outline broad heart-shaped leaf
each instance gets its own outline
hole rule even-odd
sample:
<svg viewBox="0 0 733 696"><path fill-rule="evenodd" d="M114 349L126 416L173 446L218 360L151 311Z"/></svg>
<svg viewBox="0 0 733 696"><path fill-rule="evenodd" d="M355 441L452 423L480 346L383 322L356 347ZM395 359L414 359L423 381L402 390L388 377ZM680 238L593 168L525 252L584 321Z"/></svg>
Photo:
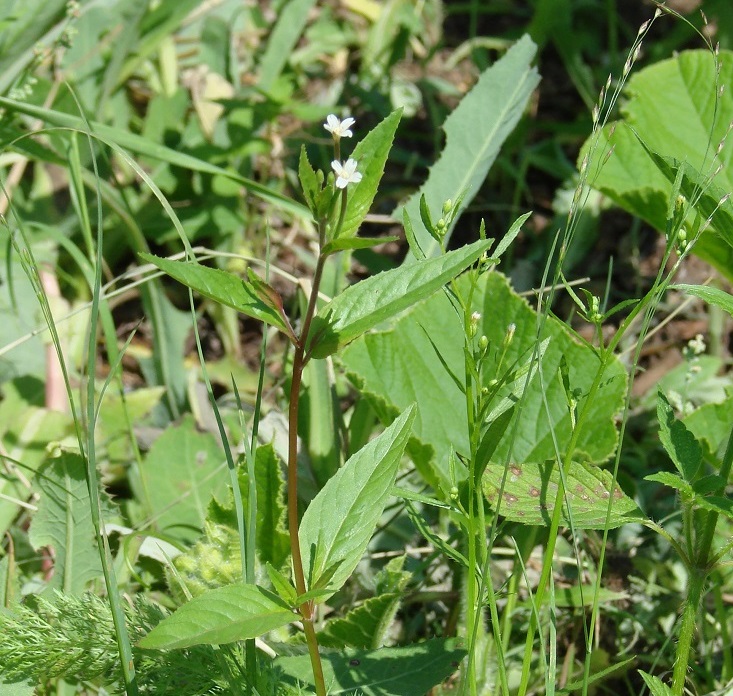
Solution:
<svg viewBox="0 0 733 696"><path fill-rule="evenodd" d="M182 648L204 644L224 644L256 637L292 622L296 617L292 609L276 595L255 585L237 584L207 591L183 605L159 624L137 644L142 649L165 649Z"/></svg>
<svg viewBox="0 0 733 696"><path fill-rule="evenodd" d="M403 647L385 648L373 651L348 650L322 654L322 659L327 691L330 696L359 693L365 696L417 696L425 694L456 671L467 651L458 646L456 639L442 639L438 638ZM313 684L312 670L308 655L276 658L274 666L281 672L283 680L293 683Z"/></svg>
<svg viewBox="0 0 733 696"><path fill-rule="evenodd" d="M403 111L399 109L390 114L357 144L350 157L357 161L358 170L362 175L362 179L359 183L348 188L347 207L339 238L354 236L370 209L383 173L385 164Z"/></svg>
<svg viewBox="0 0 733 696"><path fill-rule="evenodd" d="M710 204L717 204L722 194L733 189L733 142L728 138L718 158L712 158L733 117L733 94L725 89L716 103L715 94L718 86L733 82L733 52L721 51L719 56L720 74L716 80L714 59L708 51L686 51L669 60L659 62L633 75L626 90L628 100L622 108L623 121L608 125L585 143L578 161L589 155L590 184L630 212L644 219L659 230L664 230L675 175L670 157L687 164L681 192L691 201L690 191L705 179L694 172L709 174L722 162L724 167L714 180L714 187L700 203L700 212L703 220L710 214ZM733 266L733 208L725 206L694 248L695 253L731 277ZM665 158L670 168L666 171L660 170L660 165ZM649 153L657 153L661 158L655 162Z"/></svg>
<svg viewBox="0 0 733 696"><path fill-rule="evenodd" d="M226 491L226 478L223 452L212 435L198 432L192 417L186 416L179 425L168 427L162 435L156 440L143 461L140 472L143 484L136 493L148 506L159 529L174 539L190 542L198 537L206 519L209 502L213 495L223 496Z"/></svg>
<svg viewBox="0 0 733 696"><path fill-rule="evenodd" d="M175 261L158 257L145 253L140 253L141 258L156 266L176 280L192 289L203 296L235 309L244 314L274 326L293 339L292 329L287 325L278 311L259 297L252 284L243 280L235 275L221 270L183 261Z"/></svg>
<svg viewBox="0 0 733 696"><path fill-rule="evenodd" d="M525 35L498 61L484 72L471 90L446 120L443 126L446 136L446 145L437 162L431 167L428 179L418 191L410 197L405 206L394 211L393 217L401 222L403 209L407 209L417 242L428 257L439 255L440 246L427 230L420 217L420 197L424 195L436 221L441 216L437 214L446 200L456 201L466 193L446 235L446 243L460 214L473 200L498 154L500 148L523 114L526 105L540 78L536 69L530 66L536 52L536 45ZM409 254L405 261L410 264L415 258Z"/></svg>
<svg viewBox="0 0 733 696"><path fill-rule="evenodd" d="M469 452L465 397L436 354L437 349L453 375L464 375L463 328L445 293L438 293L398 320L390 330L364 336L346 349L341 357L350 377L385 422L413 401L421 405L409 449L423 477L445 498L452 484L449 460L452 450L464 455ZM592 347L577 343L562 323L550 317L545 321L540 341L549 339L540 364L543 372L528 380L521 409L517 409L491 456L491 461L542 461L555 457L553 434L562 452L570 439L571 422L564 390L558 372L563 355L567 360L571 388L581 390L580 409L585 406L586 396L600 363ZM485 385L497 377L495 355L505 338L508 325L517 326L503 365L523 364L538 342L536 312L511 290L506 279L498 273L488 273L481 277L475 292L472 309L482 314L477 331L487 336L491 344L490 362L484 371ZM614 452L617 442L615 417L622 407L626 384L625 370L618 361L612 360L603 379L599 394L590 406L590 413L580 433L577 447L590 461L603 462ZM459 278L458 285L464 295L468 292L469 278ZM456 469L457 478L465 477L465 472ZM498 394L497 403L511 390Z"/></svg>
<svg viewBox="0 0 733 696"><path fill-rule="evenodd" d="M327 483L310 503L300 523L299 536L308 589L317 589L327 583L328 589L334 592L345 583L363 555L391 492L400 461L409 437L415 414L415 408L412 404L386 430L351 457Z"/></svg>
<svg viewBox="0 0 733 696"><path fill-rule="evenodd" d="M686 427L684 423L676 419L672 408L663 393L659 390L658 397L657 414L660 427L660 441L685 481L691 482L698 470L702 461L702 449L695 437Z"/></svg>
<svg viewBox="0 0 733 696"><path fill-rule="evenodd" d="M398 268L378 274L349 287L321 309L313 321L307 344L313 357L324 358L333 353L370 329L387 320L430 295L477 261L490 245L490 241L479 241L436 258L426 259L406 267Z"/></svg>
<svg viewBox="0 0 733 696"><path fill-rule="evenodd" d="M484 472L482 485L484 493L491 506L507 519L527 525L550 526L559 483L561 479L559 465L551 459L543 463L510 464L501 499L499 495L504 474L504 466L491 463ZM608 524L609 529L641 519L641 514L633 500L626 496L616 484L611 493L612 473L591 464L586 466L572 461L565 478L566 494L562 512L562 524L570 527L570 518L575 529L604 529L609 500L613 494L613 503Z"/></svg>
<svg viewBox="0 0 733 696"><path fill-rule="evenodd" d="M34 516L29 532L29 538L34 548L39 549L43 546L52 546L55 554L55 569L48 586L70 594L81 594L89 580L99 576L102 571L91 515L84 461L76 454L67 453L51 460L38 471L35 485L40 494L38 509Z"/></svg>

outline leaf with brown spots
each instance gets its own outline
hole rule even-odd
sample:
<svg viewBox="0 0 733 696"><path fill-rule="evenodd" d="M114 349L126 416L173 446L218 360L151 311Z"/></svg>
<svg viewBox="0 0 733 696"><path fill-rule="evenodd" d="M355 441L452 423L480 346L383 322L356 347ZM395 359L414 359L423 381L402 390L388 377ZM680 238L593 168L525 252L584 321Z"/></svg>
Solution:
<svg viewBox="0 0 733 696"><path fill-rule="evenodd" d="M560 479L559 466L553 460L542 463L510 463L505 477L504 467L498 464L489 464L483 476L483 491L492 508L509 520L535 526L549 526L552 517ZM562 525L570 526L570 517L575 529L603 529L606 524L606 517L611 491L612 478L611 473L596 466L573 462L565 479L566 491L562 514ZM613 490L613 502L607 528L618 527L625 523L642 520L642 515L635 503L616 484Z"/></svg>

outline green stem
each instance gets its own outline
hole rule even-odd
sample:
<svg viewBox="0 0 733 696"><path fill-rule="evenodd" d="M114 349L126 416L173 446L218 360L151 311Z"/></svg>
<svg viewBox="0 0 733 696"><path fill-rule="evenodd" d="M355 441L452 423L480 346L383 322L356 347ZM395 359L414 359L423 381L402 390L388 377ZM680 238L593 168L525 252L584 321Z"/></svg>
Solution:
<svg viewBox="0 0 733 696"><path fill-rule="evenodd" d="M535 595L537 612L532 612L526 638L521 679L518 693L522 696L526 694L529 682L534 644L534 638L538 625L537 619L542 607L552 571L552 564L561 518L561 513L565 495L564 482L564 476L560 476L548 538L547 547L540 580ZM579 437L587 419L599 388L611 353L604 351L599 368L587 396L582 410L573 429L566 453L562 463L563 471L568 472Z"/></svg>
<svg viewBox="0 0 733 696"><path fill-rule="evenodd" d="M719 515L717 512L708 512L704 529L700 539L699 551L694 561L694 565L689 570L690 576L677 646L673 675L672 691L675 696L683 696L693 637L695 632L697 612L704 593L705 587L711 568L711 555L715 532ZM731 430L719 474L724 483L718 493L723 491L730 475L733 458L733 428Z"/></svg>
<svg viewBox="0 0 733 696"><path fill-rule="evenodd" d="M686 601L684 606L676 653L673 675L672 692L675 696L683 696L692 642L695 633L697 613L704 590L708 573L703 569L696 569L691 574L689 582Z"/></svg>
<svg viewBox="0 0 733 696"><path fill-rule="evenodd" d="M294 578L298 596L307 592L298 532L297 457L297 432L299 405L303 370L305 366L305 352L309 330L315 311L318 292L322 276L325 259L324 255L319 255L313 281L308 304L299 341L294 352L289 408L288 467L287 481L288 485L288 523ZM298 608L301 614L314 676L317 696L326 696L325 683L315 630L313 626L314 601L308 601Z"/></svg>

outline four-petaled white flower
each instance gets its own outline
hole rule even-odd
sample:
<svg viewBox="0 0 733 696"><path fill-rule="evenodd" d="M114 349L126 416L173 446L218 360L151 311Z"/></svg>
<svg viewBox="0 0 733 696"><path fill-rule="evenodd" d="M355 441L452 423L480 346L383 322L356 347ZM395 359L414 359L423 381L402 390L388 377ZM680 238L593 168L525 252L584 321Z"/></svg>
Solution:
<svg viewBox="0 0 733 696"><path fill-rule="evenodd" d="M342 121L334 114L327 115L327 121L323 128L332 133L334 139L338 139L342 137L352 137L353 133L350 129L355 122L355 118L347 117Z"/></svg>
<svg viewBox="0 0 733 696"><path fill-rule="evenodd" d="M337 187L343 189L350 183L358 183L362 178L362 174L356 171L357 165L357 161L351 158L350 158L343 164L337 160L334 160L331 164L332 168L337 175L336 184Z"/></svg>

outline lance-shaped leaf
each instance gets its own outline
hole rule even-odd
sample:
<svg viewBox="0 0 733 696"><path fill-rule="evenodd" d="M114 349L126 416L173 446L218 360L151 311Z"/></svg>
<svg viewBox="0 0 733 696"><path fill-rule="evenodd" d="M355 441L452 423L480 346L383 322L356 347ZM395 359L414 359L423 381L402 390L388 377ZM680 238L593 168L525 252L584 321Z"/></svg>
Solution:
<svg viewBox="0 0 733 696"><path fill-rule="evenodd" d="M292 622L296 617L292 609L276 595L255 585L237 584L205 592L182 606L159 624L138 643L139 647L146 649L161 649L182 648L203 644L223 644L253 638Z"/></svg>
<svg viewBox="0 0 733 696"><path fill-rule="evenodd" d="M357 162L358 170L362 175L362 179L357 185L349 187L347 207L339 238L354 236L370 209L383 173L385 165L402 112L400 109L393 112L372 130L355 148L350 157Z"/></svg>
<svg viewBox="0 0 733 696"><path fill-rule="evenodd" d="M322 250L323 255L328 255L340 251L351 249L358 249L369 248L397 240L397 236L385 236L376 238L366 237L341 237L326 244Z"/></svg>
<svg viewBox="0 0 733 696"><path fill-rule="evenodd" d="M326 357L375 326L385 321L430 295L477 261L491 245L491 240L482 240L439 257L422 260L411 265L384 272L362 281L348 288L321 309L318 316L314 319L309 337L308 348L313 357L320 358Z"/></svg>
<svg viewBox="0 0 733 696"><path fill-rule="evenodd" d="M383 433L359 450L326 484L309 505L300 524L299 535L308 587L312 588L327 585L331 595L345 583L363 555L393 487L399 463L410 435L415 409L414 405L408 408Z"/></svg>
<svg viewBox="0 0 733 696"><path fill-rule="evenodd" d="M431 167L429 177L417 193L412 195L404 206L393 213L393 218L402 219L402 210L408 211L415 238L427 257L440 254L440 244L430 234L424 220L426 209L421 210L421 197L425 195L426 207L438 212L446 200L460 201L443 240L447 243L459 217L477 194L503 143L512 131L524 112L525 107L540 78L536 69L530 66L536 52L536 46L528 36L524 36L499 60L484 72L469 93L465 95L459 105L448 117L443 125L446 136L445 148L437 162ZM412 263L412 257L405 258L405 264Z"/></svg>
<svg viewBox="0 0 733 696"><path fill-rule="evenodd" d="M502 492L501 488L504 475L504 467L498 464L489 464L483 475L483 491L490 504L505 518L528 525L549 526L552 518L561 473L557 463L551 460L541 463L510 463ZM562 512L562 524L570 527L570 516L575 529L604 529L609 499L613 496L612 507L607 528L614 528L626 523L641 520L641 514L633 500L626 496L616 484L611 491L612 479L611 473L596 466L572 462L565 477L566 494ZM571 515L567 514L569 504ZM503 496L499 500L500 490Z"/></svg>
<svg viewBox="0 0 733 696"><path fill-rule="evenodd" d="M307 204L314 216L316 215L316 198L321 189L316 173L309 161L304 145L302 145L299 161L299 178Z"/></svg>
<svg viewBox="0 0 733 696"><path fill-rule="evenodd" d="M695 285L685 284L670 285L670 289L678 290L687 294L698 297L710 305L714 305L722 309L733 317L733 296L722 289L712 286Z"/></svg>
<svg viewBox="0 0 733 696"><path fill-rule="evenodd" d="M269 297L266 303L253 285L230 273L198 264L161 258L145 253L140 253L141 258L156 266L176 280L203 296L235 309L240 312L276 327L288 336L292 341L296 341L293 330L284 318L281 305L279 311ZM264 282L260 281L264 287Z"/></svg>

